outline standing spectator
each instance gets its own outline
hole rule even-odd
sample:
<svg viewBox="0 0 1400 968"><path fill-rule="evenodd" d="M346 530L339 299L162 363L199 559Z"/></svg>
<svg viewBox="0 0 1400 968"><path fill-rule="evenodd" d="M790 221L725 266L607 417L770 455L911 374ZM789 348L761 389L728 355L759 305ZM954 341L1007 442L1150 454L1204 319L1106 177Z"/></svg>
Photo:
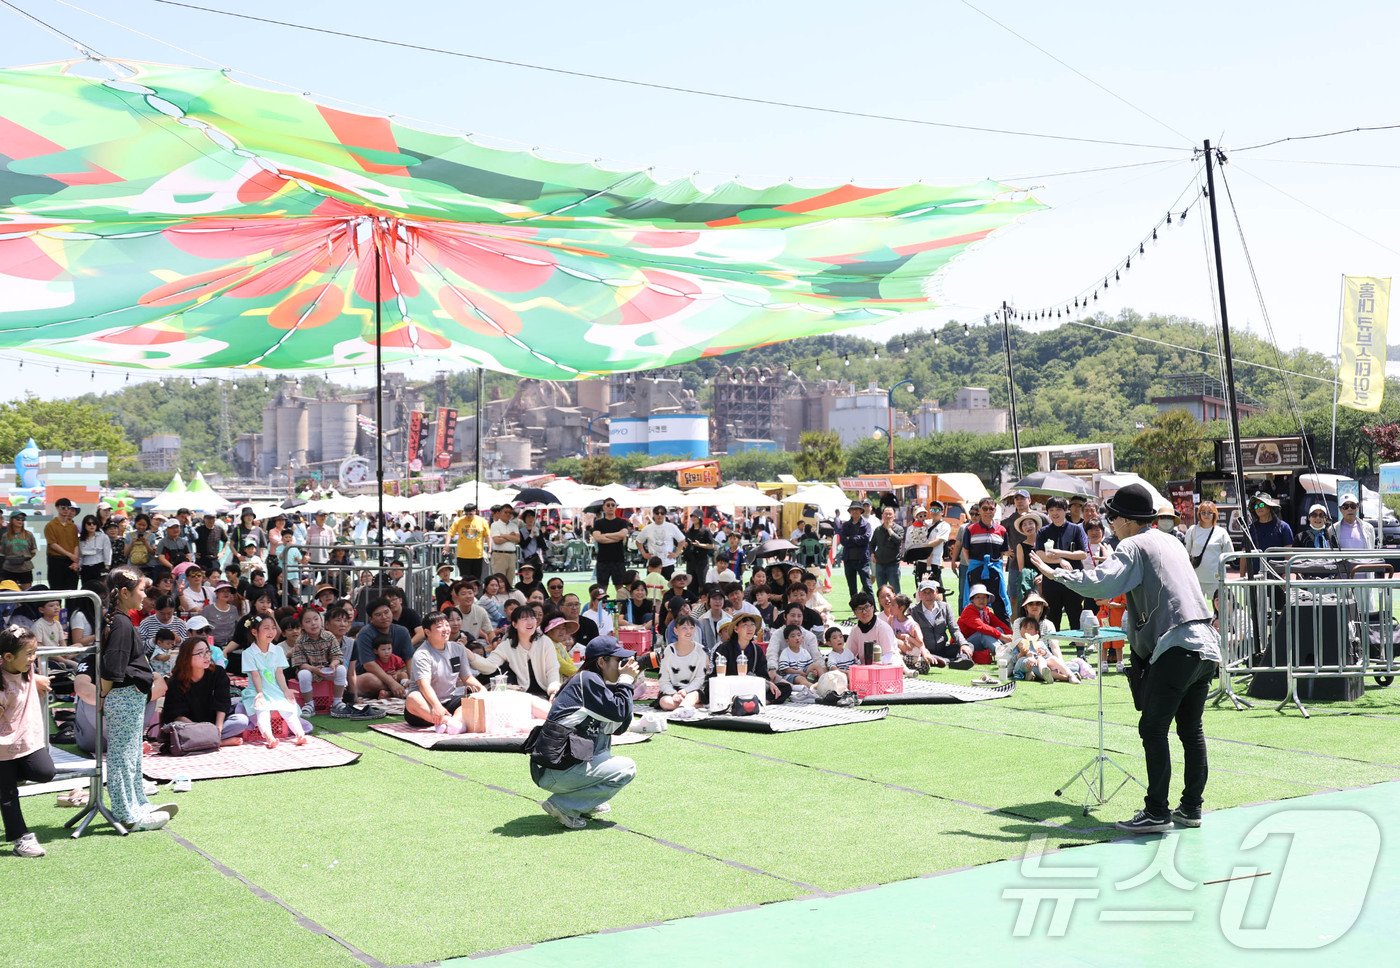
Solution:
<svg viewBox="0 0 1400 968"><path fill-rule="evenodd" d="M864 506L859 502L852 502L849 509L849 517L841 524L837 533L848 590L853 599L857 595L857 581L867 596L871 591L871 585L867 570L870 558L871 534L863 520Z"/></svg>
<svg viewBox="0 0 1400 968"><path fill-rule="evenodd" d="M1062 497L1051 497L1046 503L1046 510L1051 522L1037 532L1034 544L1036 550L1052 548L1069 568L1078 571L1083 570L1089 557L1088 538L1082 527L1067 520L1068 502ZM1094 609L1093 602L1053 580L1042 580L1041 596L1046 600L1046 617L1056 631L1060 629L1062 618L1068 613L1072 627L1077 625L1080 613L1085 609Z"/></svg>
<svg viewBox="0 0 1400 968"><path fill-rule="evenodd" d="M1314 550L1337 549L1335 537L1329 523L1327 508L1321 503L1312 505L1309 509L1305 525L1297 531L1295 538L1295 547ZM1188 554L1191 554L1191 548L1188 544Z"/></svg>
<svg viewBox="0 0 1400 968"><path fill-rule="evenodd" d="M216 515L205 512L199 525L194 528L193 543L196 563L210 576L217 574L221 555L227 536L225 529L218 523Z"/></svg>
<svg viewBox="0 0 1400 968"><path fill-rule="evenodd" d="M77 509L67 497L61 497L55 503L56 517L45 526L44 534L46 545L48 585L58 591L78 588L80 567L78 528L74 523Z"/></svg>
<svg viewBox="0 0 1400 968"><path fill-rule="evenodd" d="M542 530L538 522L537 513L533 508L527 508L522 512L518 526L519 536L519 559L522 565L527 562L534 566L536 576L544 574L544 559L545 541Z"/></svg>
<svg viewBox="0 0 1400 968"><path fill-rule="evenodd" d="M1355 497L1348 495L1342 498L1339 507L1343 519L1334 526L1334 533L1337 546L1342 549L1371 549L1379 547L1376 529L1368 522L1358 517L1358 504Z"/></svg>
<svg viewBox="0 0 1400 968"><path fill-rule="evenodd" d="M133 529L127 536L125 546L125 557L128 563L140 569L149 577L155 569L154 558L154 543L151 531L151 518L143 513L137 515L133 522Z"/></svg>
<svg viewBox="0 0 1400 968"><path fill-rule="evenodd" d="M329 559L329 552L335 537L334 530L327 525L327 512L318 510L314 513L312 522L306 529L307 559L312 566L313 577L321 575Z"/></svg>
<svg viewBox="0 0 1400 968"><path fill-rule="evenodd" d="M1020 559L1016 549L1023 544L1030 544L1026 551L1034 549L1034 535L1049 522L1048 516L1031 509L1030 492L1024 489L1019 489L1012 494L1014 509L999 521L1006 534L1008 549L1006 560L1006 591L1015 598L1022 582ZM1033 516L1037 523L1036 531L1032 532L1029 541L1016 524L1027 515ZM1009 618L1009 613L1002 618Z"/></svg>
<svg viewBox="0 0 1400 968"><path fill-rule="evenodd" d="M139 831L163 828L178 807L172 805L153 808L144 794L142 760L145 714L154 681L146 650L130 620L129 613L142 611L151 580L129 565L110 572L106 626L101 653L100 693L102 697L106 739L106 774L113 815L119 824Z"/></svg>
<svg viewBox="0 0 1400 968"><path fill-rule="evenodd" d="M0 631L0 815L3 819L5 839L11 842L14 855L31 858L44 856L46 852L25 822L21 808L18 786L21 781L45 783L54 779L55 769L45 738L47 719L45 701L50 689L48 677L38 675L35 665L37 643L33 633L12 626Z"/></svg>
<svg viewBox="0 0 1400 968"><path fill-rule="evenodd" d="M1290 525L1276 516L1281 504L1277 499L1265 492L1259 492L1254 498L1251 507L1257 519L1249 525L1250 540L1255 550L1263 552L1273 548L1288 548L1293 546L1294 536ZM1258 569L1258 559L1249 559L1249 568L1252 576Z"/></svg>
<svg viewBox="0 0 1400 968"><path fill-rule="evenodd" d="M631 524L617 514L617 502L611 499L603 501L603 516L594 522L592 536L597 547L595 575L596 582L606 591L609 584L613 585L619 598L625 597L627 589L625 570L625 559L627 542L632 532Z"/></svg>
<svg viewBox="0 0 1400 968"><path fill-rule="evenodd" d="M104 533L107 535L112 552L111 569L128 563L126 557L125 520L113 517L108 519L102 526Z"/></svg>
<svg viewBox="0 0 1400 968"><path fill-rule="evenodd" d="M688 587L688 596L693 603L697 598L707 575L715 548L714 537L709 528L704 525L702 517L697 513L690 518L691 523L684 533L685 543L683 551L683 558L686 570L692 578Z"/></svg>
<svg viewBox="0 0 1400 968"><path fill-rule="evenodd" d="M878 586L888 585L897 595L900 591L900 571L904 540L904 529L895 522L895 508L887 506L881 511L881 523L874 530L870 543L870 553L874 563L875 583Z"/></svg>
<svg viewBox="0 0 1400 968"><path fill-rule="evenodd" d="M459 576L463 579L482 580L486 573L484 569L484 548L490 538L489 525L478 516L476 503L468 503L464 508L462 515L453 521L446 534L445 553L455 555Z"/></svg>
<svg viewBox="0 0 1400 968"><path fill-rule="evenodd" d="M639 531L637 537L640 552L645 556L660 558L661 575L668 583L674 571L677 557L683 556L686 545L686 538L679 528L666 518L666 507L657 504L652 511L652 521Z"/></svg>
<svg viewBox="0 0 1400 968"><path fill-rule="evenodd" d="M941 585L943 578L943 561L946 544L951 533L951 527L943 518L945 507L940 501L932 501L927 508L916 508L914 516L914 524L906 529L903 559L914 564L916 586L922 582L926 576Z"/></svg>
<svg viewBox="0 0 1400 968"><path fill-rule="evenodd" d="M232 554L232 560L242 566L248 556L248 546L253 547L252 556L257 557L260 550L266 546L267 542L266 534L256 522L254 512L251 507L244 507L241 512L239 524L235 525L231 534L229 544ZM241 572L246 576L250 569L245 567Z"/></svg>
<svg viewBox="0 0 1400 968"><path fill-rule="evenodd" d="M1226 528L1219 525L1219 513L1217 505L1210 501L1203 501L1196 510L1196 522L1188 531L1184 543L1206 603L1215 603L1221 579L1220 564L1223 556L1233 551L1233 542ZM1326 510L1322 508L1322 519L1325 526Z"/></svg>
<svg viewBox="0 0 1400 968"><path fill-rule="evenodd" d="M100 530L97 516L91 514L83 516L79 541L79 574L84 585L104 578L112 565L112 545L106 534Z"/></svg>
<svg viewBox="0 0 1400 968"><path fill-rule="evenodd" d="M490 526L491 546L492 553L491 558L493 572L503 575L508 587L514 584L518 554L520 534L519 528L514 522L514 508L505 503L494 510L495 519Z"/></svg>
<svg viewBox="0 0 1400 968"><path fill-rule="evenodd" d="M0 578L14 582L22 590L27 590L33 582L33 561L37 553L37 543L25 526L27 514L20 510L14 510L10 513L8 525L0 539Z"/></svg>
<svg viewBox="0 0 1400 968"><path fill-rule="evenodd" d="M1009 539L1006 529L994 520L996 505L992 498L988 497L978 503L977 518L967 526L961 550L963 570L960 592L964 602L971 597L967 590L976 584L987 588L991 597L991 606L1003 623L1007 622L1010 614L1004 563L1009 551Z"/></svg>
<svg viewBox="0 0 1400 968"><path fill-rule="evenodd" d="M167 570L173 570L176 566L191 560L192 550L190 542L184 535L179 520L172 520L165 525L164 534L156 543L155 550L157 564Z"/></svg>

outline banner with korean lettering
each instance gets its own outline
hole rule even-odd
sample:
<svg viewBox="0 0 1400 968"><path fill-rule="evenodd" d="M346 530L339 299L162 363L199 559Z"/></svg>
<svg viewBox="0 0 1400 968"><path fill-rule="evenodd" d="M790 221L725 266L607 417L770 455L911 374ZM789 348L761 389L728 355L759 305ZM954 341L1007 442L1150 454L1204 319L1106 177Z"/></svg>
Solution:
<svg viewBox="0 0 1400 968"><path fill-rule="evenodd" d="M1376 412L1380 409L1384 390L1387 341L1390 278L1358 277L1344 276L1343 282L1338 404L1358 411Z"/></svg>
<svg viewBox="0 0 1400 968"><path fill-rule="evenodd" d="M420 457L426 430L425 423L426 411L414 410L410 412L405 444L406 448L406 458L407 467L410 472L419 472L424 468Z"/></svg>
<svg viewBox="0 0 1400 968"><path fill-rule="evenodd" d="M444 470L450 467L455 448L458 411L453 408L438 407L434 440L434 466Z"/></svg>

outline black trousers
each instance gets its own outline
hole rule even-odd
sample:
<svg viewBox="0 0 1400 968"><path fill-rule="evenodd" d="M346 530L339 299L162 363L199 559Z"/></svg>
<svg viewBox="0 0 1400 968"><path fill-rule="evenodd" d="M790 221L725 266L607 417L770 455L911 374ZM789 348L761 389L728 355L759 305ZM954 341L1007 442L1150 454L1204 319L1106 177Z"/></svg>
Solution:
<svg viewBox="0 0 1400 968"><path fill-rule="evenodd" d="M1219 665L1183 648L1169 648L1148 668L1143 685L1139 732L1144 751L1148 781L1144 807L1152 816L1165 817L1170 813L1169 800L1171 773L1169 730L1174 721L1183 750L1185 772L1181 806L1187 809L1200 809L1208 776L1207 752L1202 722L1204 706L1210 683Z"/></svg>
<svg viewBox="0 0 1400 968"><path fill-rule="evenodd" d="M867 593L871 593L872 589L870 576L867 563L856 564L849 561L843 561L843 567L850 596L854 597L857 593L857 581L859 581L862 590Z"/></svg>
<svg viewBox="0 0 1400 968"><path fill-rule="evenodd" d="M29 832L21 810L18 786L20 782L46 783L54 779L55 769L49 750L41 748L19 759L0 761L0 815L3 819L5 841L14 841Z"/></svg>
<svg viewBox="0 0 1400 968"><path fill-rule="evenodd" d="M79 572L72 569L72 560L65 557L58 557L48 556L47 561L47 574L49 589L54 590L62 590L77 589L79 581Z"/></svg>
<svg viewBox="0 0 1400 968"><path fill-rule="evenodd" d="M1045 616L1057 630L1061 628L1061 618L1068 614L1070 621L1070 628L1077 628L1080 614L1087 606L1096 609L1092 602L1060 583L1046 578L1042 583L1041 592L1047 603ZM1085 601L1091 602L1086 606Z"/></svg>

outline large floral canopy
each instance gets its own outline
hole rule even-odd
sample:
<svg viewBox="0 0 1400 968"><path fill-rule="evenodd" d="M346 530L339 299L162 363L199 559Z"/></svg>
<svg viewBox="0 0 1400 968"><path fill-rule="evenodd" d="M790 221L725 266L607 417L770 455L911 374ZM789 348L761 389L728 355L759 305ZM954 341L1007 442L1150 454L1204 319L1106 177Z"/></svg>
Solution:
<svg viewBox="0 0 1400 968"><path fill-rule="evenodd" d="M801 187L750 187L733 180L705 191L690 179L657 182L647 170L622 171L485 146L464 136L431 132L237 82L221 71L134 63L113 64L106 78L68 62L0 71L0 346L90 363L154 369L253 367L287 370L367 365L376 358L376 300L385 362L416 355L549 380L667 365L931 308L932 278L969 246L1040 204L1003 184Z"/></svg>

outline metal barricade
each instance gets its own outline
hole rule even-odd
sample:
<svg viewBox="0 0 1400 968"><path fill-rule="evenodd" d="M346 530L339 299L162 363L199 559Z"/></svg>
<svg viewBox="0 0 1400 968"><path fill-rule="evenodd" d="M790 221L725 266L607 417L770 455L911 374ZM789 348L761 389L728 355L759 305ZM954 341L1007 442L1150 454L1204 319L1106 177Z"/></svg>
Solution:
<svg viewBox="0 0 1400 968"><path fill-rule="evenodd" d="M291 575L283 555L279 556L282 580L273 597L281 606L308 601L322 584L334 586L338 597L355 598L358 590L368 587L381 589L396 585L404 590L408 607L425 615L432 607L436 568L442 561L442 543L415 542L410 544L320 545L294 544L290 546L300 552L302 558L293 566ZM312 560L312 553L328 558L323 562ZM342 556L334 553L341 548L346 553Z"/></svg>
<svg viewBox="0 0 1400 968"><path fill-rule="evenodd" d="M1228 698L1238 709L1251 705L1233 690L1236 683L1260 674L1280 675L1286 692L1277 709L1293 705L1307 718L1309 714L1300 694L1300 684L1320 679L1373 678L1388 686L1399 668L1396 653L1397 624L1396 609L1400 578L1379 552L1372 550L1307 550L1290 548L1222 556L1218 622L1221 638L1221 684L1214 694L1216 705ZM1226 582L1225 575L1243 566L1250 576Z"/></svg>
<svg viewBox="0 0 1400 968"><path fill-rule="evenodd" d="M67 820L63 827L73 829L72 838L80 837L99 814L123 835L128 831L117 821L104 802L104 713L103 702L94 703L94 751L90 760L61 756L55 758L55 781L71 781L87 778L89 795L87 807ZM88 590L47 590L20 592L0 592L0 605L14 605L59 601L65 604L80 599L90 602L93 608L94 657L93 668L97 674L93 686L100 692L100 678L104 604L95 592ZM86 653L87 647L41 649L38 656L41 670L46 671L47 660L53 656ZM52 724L50 699L46 706L45 742L48 747ZM76 717L79 699L74 691L74 712Z"/></svg>

